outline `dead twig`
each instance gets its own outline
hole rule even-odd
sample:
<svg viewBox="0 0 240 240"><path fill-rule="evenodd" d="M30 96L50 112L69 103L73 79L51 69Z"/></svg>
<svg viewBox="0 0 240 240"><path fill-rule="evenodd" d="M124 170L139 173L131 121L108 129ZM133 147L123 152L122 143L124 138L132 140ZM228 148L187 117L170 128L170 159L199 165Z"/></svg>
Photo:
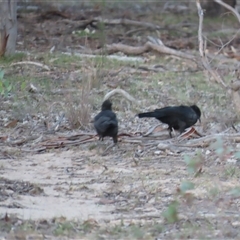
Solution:
<svg viewBox="0 0 240 240"><path fill-rule="evenodd" d="M42 143L41 146L46 147L48 149L55 148L59 148L69 146L75 146L86 143L90 142L95 141L97 137L95 136L91 137L89 137L82 139L81 139L70 141L66 139L55 139L47 141Z"/></svg>
<svg viewBox="0 0 240 240"><path fill-rule="evenodd" d="M51 127L51 129L47 130L51 133L54 133L58 130L60 125L64 118L65 114L63 113L62 113L58 120L56 124Z"/></svg>
<svg viewBox="0 0 240 240"><path fill-rule="evenodd" d="M36 62L28 61L24 61L20 62L13 63L9 66L23 65L26 64L30 65L34 65L42 68L48 71L50 71L50 68L46 65Z"/></svg>
<svg viewBox="0 0 240 240"><path fill-rule="evenodd" d="M47 148L45 147L40 147L42 148L32 149L21 148L21 152L22 151L30 153L37 153L41 152L46 151Z"/></svg>

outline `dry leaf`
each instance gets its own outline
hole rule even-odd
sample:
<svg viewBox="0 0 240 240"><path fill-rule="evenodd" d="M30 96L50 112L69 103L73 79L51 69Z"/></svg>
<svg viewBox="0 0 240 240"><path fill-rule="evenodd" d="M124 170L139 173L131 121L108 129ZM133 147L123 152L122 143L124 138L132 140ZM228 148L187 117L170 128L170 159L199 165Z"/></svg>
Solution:
<svg viewBox="0 0 240 240"><path fill-rule="evenodd" d="M187 130L187 131L180 135L180 137L185 139L187 138L191 138L189 137L193 138L196 138L196 136L202 137L202 135L198 132L197 131L194 127L192 127Z"/></svg>
<svg viewBox="0 0 240 240"><path fill-rule="evenodd" d="M14 120L13 120L9 122L4 126L7 128L12 128L16 127L18 120L16 119Z"/></svg>

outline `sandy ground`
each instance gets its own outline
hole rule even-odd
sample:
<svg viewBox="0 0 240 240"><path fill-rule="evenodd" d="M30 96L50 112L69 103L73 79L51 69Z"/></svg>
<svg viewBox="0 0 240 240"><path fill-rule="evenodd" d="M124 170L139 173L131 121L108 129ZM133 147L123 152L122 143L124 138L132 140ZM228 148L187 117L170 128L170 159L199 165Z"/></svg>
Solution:
<svg viewBox="0 0 240 240"><path fill-rule="evenodd" d="M139 208L140 214L137 213L131 218L140 217L145 210L153 214L160 214L160 210L153 207L154 200L148 195L153 192L155 197L158 191L160 195L171 195L172 190L167 188L167 185L178 184L181 180L167 177L174 169L169 168L171 164L166 169L166 161L168 157L158 157L154 159L145 160L136 167L132 157L122 157L119 153L110 155L103 157L94 150L90 151L78 150L77 149L34 155L28 155L24 158L16 159L10 159L2 161L1 174L2 178L12 181L12 189L8 188L4 192L7 198L1 202L0 213L5 214L15 213L24 219L50 219L56 217L66 217L67 219L84 220L92 218L98 221L105 220L107 221L120 219L121 216L127 215L139 205L149 206L147 210ZM22 182L22 190L16 190L13 186ZM181 163L176 169L180 174L184 168ZM26 182L33 184L29 189L24 191L24 186L28 184Z"/></svg>
<svg viewBox="0 0 240 240"><path fill-rule="evenodd" d="M14 194L5 201L1 203L0 209L1 213L17 213L22 219L47 219L64 216L68 219L84 219L93 218L98 220L103 219L112 219L111 212L114 208L108 205L106 206L98 204L99 199L97 195L106 188L106 183L97 183L95 178L103 172L103 167L88 166L87 159L92 156L85 152L81 152L65 151L65 152L41 154L27 157L23 159L5 160L2 166L1 173L1 177L14 181L27 181L37 185L43 189L43 193L37 194L39 196L24 195L26 196L15 196ZM9 208L7 211L5 207L16 203L23 207L17 208Z"/></svg>

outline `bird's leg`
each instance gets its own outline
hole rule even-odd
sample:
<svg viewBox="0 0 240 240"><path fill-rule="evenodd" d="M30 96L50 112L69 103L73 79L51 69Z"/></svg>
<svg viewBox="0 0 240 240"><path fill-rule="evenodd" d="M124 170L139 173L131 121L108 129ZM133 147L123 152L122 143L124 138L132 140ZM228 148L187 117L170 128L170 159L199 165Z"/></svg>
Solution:
<svg viewBox="0 0 240 240"><path fill-rule="evenodd" d="M174 136L176 136L176 133L174 128L171 130L174 132Z"/></svg>
<svg viewBox="0 0 240 240"><path fill-rule="evenodd" d="M116 144L118 141L118 136L117 135L112 137L113 138L113 142Z"/></svg>
<svg viewBox="0 0 240 240"><path fill-rule="evenodd" d="M183 122L179 122L179 132L180 132L179 136L183 133L185 132L186 124Z"/></svg>
<svg viewBox="0 0 240 240"><path fill-rule="evenodd" d="M172 133L172 128L170 126L168 127L170 138L172 138L172 134L171 131Z"/></svg>

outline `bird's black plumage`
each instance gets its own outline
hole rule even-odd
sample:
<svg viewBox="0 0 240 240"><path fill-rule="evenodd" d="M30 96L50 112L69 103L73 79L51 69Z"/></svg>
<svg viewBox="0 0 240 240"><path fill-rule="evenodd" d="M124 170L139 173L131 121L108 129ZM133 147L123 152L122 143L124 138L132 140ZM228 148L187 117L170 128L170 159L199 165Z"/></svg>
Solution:
<svg viewBox="0 0 240 240"><path fill-rule="evenodd" d="M118 125L118 121L116 115L112 110L112 103L108 100L107 100L102 103L102 105L101 112L96 115L94 119L94 126L96 130L98 135L99 135L99 139L104 140L102 139L106 136L112 137L114 143L117 143Z"/></svg>
<svg viewBox="0 0 240 240"><path fill-rule="evenodd" d="M200 122L201 114L201 110L195 105L190 106L186 106L180 105L182 106L170 106L159 109L156 109L152 112L139 113L138 116L139 118L148 117L153 117L157 119L163 123L168 124L169 133L171 137L172 137L171 133L173 129L177 130L181 133L183 133L186 128L190 127L195 124L199 119Z"/></svg>

